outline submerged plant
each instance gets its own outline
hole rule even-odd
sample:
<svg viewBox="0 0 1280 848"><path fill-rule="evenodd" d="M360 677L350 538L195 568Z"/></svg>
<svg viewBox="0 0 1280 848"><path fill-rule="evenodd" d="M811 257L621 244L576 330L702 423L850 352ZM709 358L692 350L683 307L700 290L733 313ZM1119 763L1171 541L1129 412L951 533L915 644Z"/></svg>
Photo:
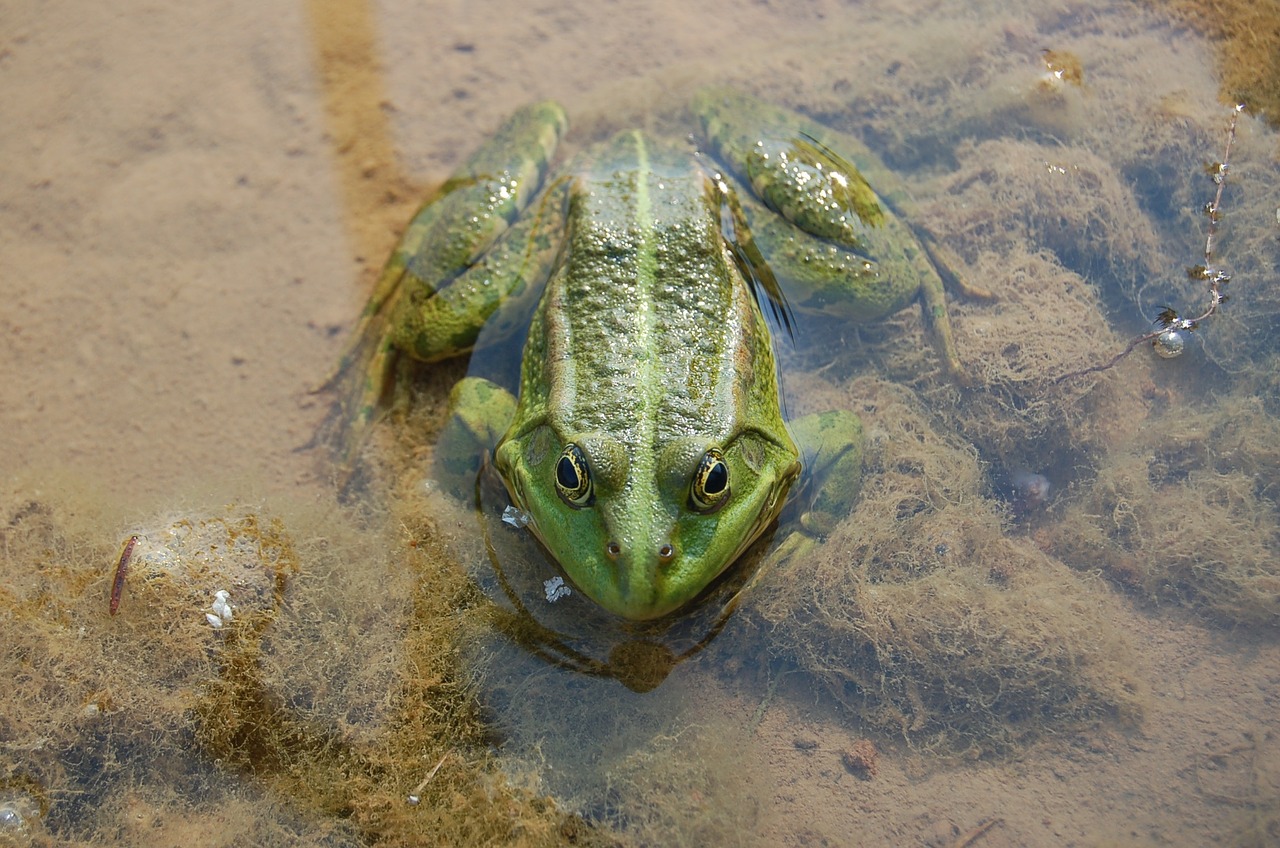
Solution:
<svg viewBox="0 0 1280 848"><path fill-rule="evenodd" d="M1239 103L1232 112L1222 161L1208 164L1205 169L1216 186L1214 198L1204 206L1203 210L1209 221L1202 263L1188 267L1187 272L1189 279L1206 282L1210 301L1200 314L1193 318L1182 317L1173 307L1165 306L1153 321L1158 328L1133 338L1124 349L1104 363L1073 371L1059 377L1053 382L1060 383L1069 379L1110 369L1139 346L1150 342L1157 355L1165 359L1179 357L1185 349L1187 338L1229 298L1224 289L1231 279L1231 274L1213 264L1214 247L1226 179L1229 172L1229 158L1235 138L1239 114L1246 108Z"/></svg>

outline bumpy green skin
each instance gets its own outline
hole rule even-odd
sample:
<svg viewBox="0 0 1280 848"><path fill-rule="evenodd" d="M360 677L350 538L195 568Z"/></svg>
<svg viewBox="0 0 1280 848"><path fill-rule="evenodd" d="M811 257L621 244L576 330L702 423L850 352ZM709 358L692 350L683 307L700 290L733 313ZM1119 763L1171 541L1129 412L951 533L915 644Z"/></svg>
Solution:
<svg viewBox="0 0 1280 848"><path fill-rule="evenodd" d="M968 296L990 299L990 293L961 281L928 237L911 229L872 189L863 174L870 174L901 203L906 193L888 170L858 139L804 122L793 113L731 90L709 89L698 94L695 105L706 134L721 160L748 182L767 210L746 192L741 195L751 233L786 289L790 305L798 311L837 316L856 323L875 322L898 311L919 297L927 331L948 374L959 383L967 379L954 344L946 308L943 275ZM858 163L858 168L842 157L847 156Z"/></svg>
<svg viewBox="0 0 1280 848"><path fill-rule="evenodd" d="M853 507L861 476L861 425L853 413L840 410L783 423L771 337L741 263L755 251L736 248L754 238L792 306L869 321L898 310L925 288L942 286L924 248L822 136L797 131L798 117L728 92L710 92L697 103L708 137L729 171L744 175L764 204L733 188L731 177L707 173L698 157L637 132L625 132L572 161L527 209L529 176L543 173L565 123L562 111L548 103L521 111L450 183L451 190L419 212L391 260L340 372L357 432L385 393L397 351L427 362L468 351L487 321L505 322L509 303L538 295L523 356L519 397L483 379L467 378L453 390L451 419L437 455L440 474L453 489L470 491L480 456L488 449L515 505L530 517L530 527L578 589L617 615L642 621L674 612L695 598L773 522L804 466L817 484L799 526L774 557L797 556ZM728 494L712 508L695 496L695 478L715 456L727 467ZM576 502L556 480L565 449L577 450L590 488ZM486 182L485 205L454 207L454 197L478 183L478 174L509 175Z"/></svg>
<svg viewBox="0 0 1280 848"><path fill-rule="evenodd" d="M530 526L577 585L605 608L630 618L652 618L672 611L693 598L771 522L800 469L797 450L781 418L771 338L752 293L721 239L718 190L689 156L659 146L638 132L629 132L604 145L573 181L564 262L548 282L533 319L523 360L519 407L494 461L517 506L534 518ZM721 451L730 468L731 496L723 509L706 515L690 508L690 482L703 455L713 446ZM565 444L575 443L586 453L594 488L594 503L584 508L569 507L557 492L555 468Z"/></svg>
<svg viewBox="0 0 1280 848"><path fill-rule="evenodd" d="M548 164L568 125L560 105L543 101L520 109L418 210L388 260L335 371L325 385L338 391L337 427L323 426L319 439L336 441L342 462L350 465L393 379L397 351L426 362L447 358L471 348L484 323L503 301L538 285L550 260L546 247L555 242L563 220L558 214L522 216L544 180ZM552 210L552 205L543 201L539 209Z"/></svg>

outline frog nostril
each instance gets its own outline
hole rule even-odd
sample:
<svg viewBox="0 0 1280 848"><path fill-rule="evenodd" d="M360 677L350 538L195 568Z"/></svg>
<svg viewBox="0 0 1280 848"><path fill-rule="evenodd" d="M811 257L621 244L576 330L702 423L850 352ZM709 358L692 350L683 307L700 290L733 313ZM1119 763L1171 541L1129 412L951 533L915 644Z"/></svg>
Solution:
<svg viewBox="0 0 1280 848"><path fill-rule="evenodd" d="M610 559L615 559L620 555L621 547L619 543L615 541L609 541L606 545L606 553Z"/></svg>
<svg viewBox="0 0 1280 848"><path fill-rule="evenodd" d="M675 548L670 544L664 544L659 549L658 553L660 561L665 564L670 562L675 557Z"/></svg>

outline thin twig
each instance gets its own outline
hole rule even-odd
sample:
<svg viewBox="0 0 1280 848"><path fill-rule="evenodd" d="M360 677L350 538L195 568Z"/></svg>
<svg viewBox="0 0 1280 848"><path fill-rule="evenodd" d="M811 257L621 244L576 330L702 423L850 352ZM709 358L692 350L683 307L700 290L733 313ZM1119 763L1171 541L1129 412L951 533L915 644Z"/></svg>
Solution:
<svg viewBox="0 0 1280 848"><path fill-rule="evenodd" d="M407 800L412 805L420 804L422 792L437 773L448 758L452 755L453 751L447 751L408 796Z"/></svg>
<svg viewBox="0 0 1280 848"><path fill-rule="evenodd" d="M996 817L981 822L975 827L967 832L958 836L952 844L951 848L966 848L972 844L995 826L1003 823L1003 819Z"/></svg>

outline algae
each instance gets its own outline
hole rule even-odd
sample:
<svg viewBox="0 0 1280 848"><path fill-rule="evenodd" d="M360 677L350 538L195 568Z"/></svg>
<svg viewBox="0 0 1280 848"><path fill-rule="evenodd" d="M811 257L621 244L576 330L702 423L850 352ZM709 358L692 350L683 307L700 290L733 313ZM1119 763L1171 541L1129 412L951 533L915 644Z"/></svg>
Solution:
<svg viewBox="0 0 1280 848"><path fill-rule="evenodd" d="M759 834L774 822L770 796L773 788L760 769L764 751L748 719L752 695L742 698L731 683L717 679L714 670L736 644L723 640L712 649L715 658L680 666L656 691L636 693L613 682L542 663L516 646L491 636L472 648L475 678L484 693L491 725L503 737L502 752L508 768L538 776L538 787L588 819L639 845L740 845L769 844Z"/></svg>
<svg viewBox="0 0 1280 848"><path fill-rule="evenodd" d="M34 844L139 840L166 831L177 841L238 840L260 845L449 844L601 844L599 832L546 797L518 788L496 764L475 695L460 671L457 645L470 591L466 577L426 550L397 544L371 545L370 529L355 527L331 508L289 506L282 515L262 505L196 509L124 527L153 543L134 560L118 615L108 614L108 595L118 549L103 539L122 523L82 504L17 488L3 500L3 674L11 682L0 761L0 787L28 810L25 826ZM251 552L274 592L231 591L234 615L217 628L204 616L215 588L242 579ZM234 814L248 803L253 813Z"/></svg>
<svg viewBox="0 0 1280 848"><path fill-rule="evenodd" d="M1168 9L1177 17L1213 39L1217 43L1219 68L1221 75L1221 95L1224 100L1245 102L1251 110L1265 114L1274 127L1280 120L1280 4L1272 0L1232 0L1211 3L1195 0L1149 0L1150 4Z"/></svg>
<svg viewBox="0 0 1280 848"><path fill-rule="evenodd" d="M1131 375L1145 373L1145 366L1136 362L1117 373L1095 375L1056 383L1054 378L1073 369L1092 353L1123 348L1124 341L1105 321L1094 289L1044 250L1031 253L1013 246L1008 252L985 252L975 257L969 268L984 279L999 279L997 311L963 304L957 306L956 339L964 352L973 387L967 388L928 378L913 381L942 424L967 439L986 461L1007 469L1070 469L1083 457L1114 442L1128 417L1145 414L1145 403ZM920 360L920 353L899 339L887 340L895 365L884 372L893 379L911 379L901 370Z"/></svg>
<svg viewBox="0 0 1280 848"><path fill-rule="evenodd" d="M941 434L906 390L873 378L854 379L850 392L860 400L868 431L868 480L858 506L818 554L769 576L747 606L769 653L807 673L857 719L880 732L903 737L913 746L939 755L972 757L1012 752L1049 729L1111 719L1132 722L1141 715L1144 689L1121 634L1109 624L1109 602L1096 582L1072 573L1027 542L1004 534L1002 508L984 495L984 476L975 451L954 437Z"/></svg>
<svg viewBox="0 0 1280 848"><path fill-rule="evenodd" d="M1280 427L1258 398L1229 396L1200 405L1186 400L1148 421L1117 449L1096 461L1096 477L1079 485L1065 505L1061 521L1044 537L1055 555L1080 569L1101 568L1118 583L1157 603L1182 605L1224 625L1280 626L1280 568L1274 555L1280 540L1280 512L1276 509L1280 476Z"/></svg>

